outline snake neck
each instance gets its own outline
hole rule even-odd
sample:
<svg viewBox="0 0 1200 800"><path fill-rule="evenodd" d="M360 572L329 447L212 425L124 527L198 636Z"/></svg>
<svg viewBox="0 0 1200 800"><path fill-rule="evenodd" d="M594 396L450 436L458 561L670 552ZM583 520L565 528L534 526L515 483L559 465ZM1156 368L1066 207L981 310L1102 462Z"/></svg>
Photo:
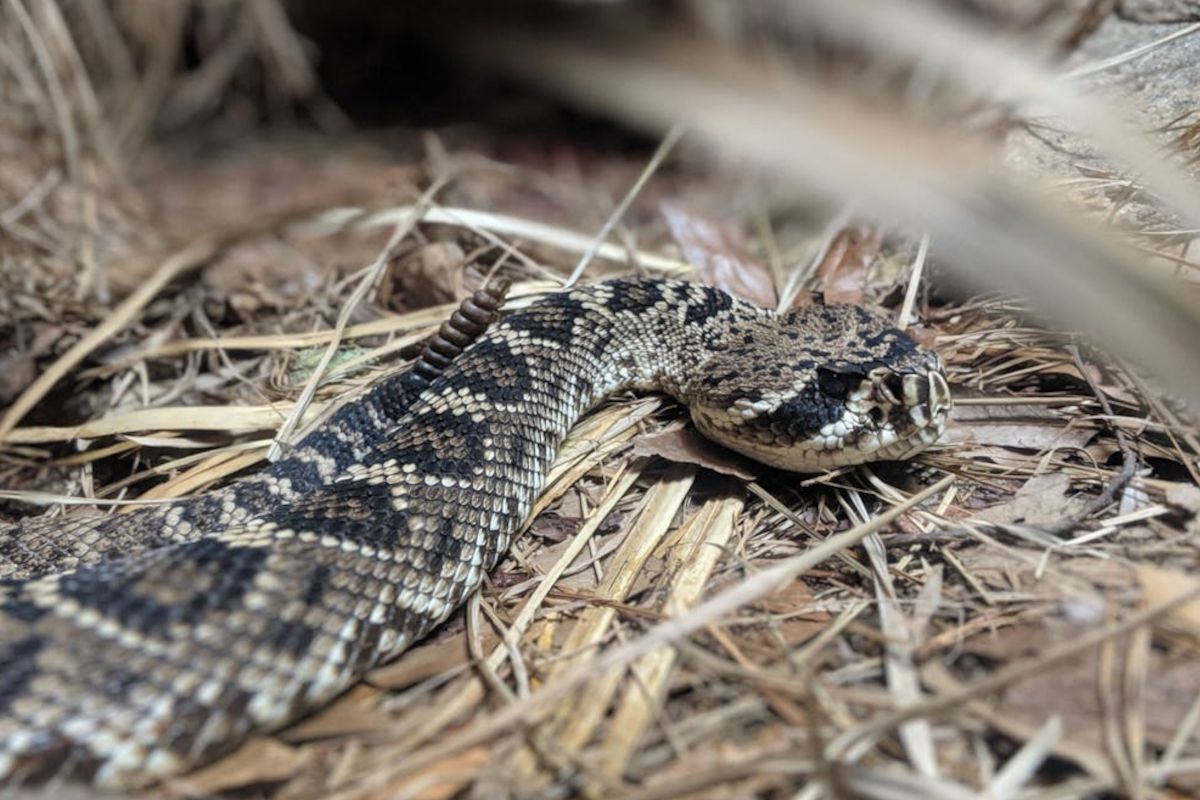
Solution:
<svg viewBox="0 0 1200 800"><path fill-rule="evenodd" d="M569 430L588 409L615 392L632 389L663 391L687 402L725 323L732 314L757 319L768 313L709 288L682 282L651 280L617 280L552 296L497 323L418 397L389 440L347 474L349 481L392 485L388 513L395 515L394 538L384 545L406 551L403 558L426 559L418 550L431 525L437 525L444 541L471 542L472 556L456 559L452 594L427 615L430 625L440 621L499 559L526 518ZM437 559L422 566L436 573L451 566ZM483 507L454 511L466 500ZM436 510L432 513L413 513L417 509Z"/></svg>
<svg viewBox="0 0 1200 800"><path fill-rule="evenodd" d="M687 403L699 393L713 355L725 349L724 332L731 322L768 322L775 314L707 286L681 281L643 279L608 281L556 295L502 321L479 350L490 351L492 360L505 361L505 354L531 366L532 390L531 399L538 400L546 392L570 408L568 427L591 407L615 393L626 390L661 391Z"/></svg>

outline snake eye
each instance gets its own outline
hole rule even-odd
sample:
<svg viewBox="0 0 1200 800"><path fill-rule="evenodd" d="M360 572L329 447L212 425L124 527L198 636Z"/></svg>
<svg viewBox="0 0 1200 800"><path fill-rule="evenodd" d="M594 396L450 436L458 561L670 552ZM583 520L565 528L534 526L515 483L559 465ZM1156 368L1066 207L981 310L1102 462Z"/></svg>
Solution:
<svg viewBox="0 0 1200 800"><path fill-rule="evenodd" d="M903 396L903 381L900 375L889 371L876 385L876 395L879 400L891 405L899 405L901 402L900 398Z"/></svg>
<svg viewBox="0 0 1200 800"><path fill-rule="evenodd" d="M825 368L817 368L817 384L822 393L827 396L842 399L848 397L850 393L860 385L864 375L854 373L838 372Z"/></svg>

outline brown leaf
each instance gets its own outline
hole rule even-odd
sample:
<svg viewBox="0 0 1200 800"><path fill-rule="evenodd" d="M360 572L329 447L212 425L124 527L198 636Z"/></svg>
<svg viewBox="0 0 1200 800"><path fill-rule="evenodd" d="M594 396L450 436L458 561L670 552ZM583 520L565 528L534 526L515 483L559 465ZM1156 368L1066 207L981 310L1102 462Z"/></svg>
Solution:
<svg viewBox="0 0 1200 800"><path fill-rule="evenodd" d="M756 480L757 476L753 462L715 444L697 433L693 427L668 429L654 434L640 435L634 439L633 452L634 456L658 456L672 462L697 465L722 474L740 478L749 481Z"/></svg>
<svg viewBox="0 0 1200 800"><path fill-rule="evenodd" d="M1074 504L1067 501L1064 495L1070 487L1070 479L1065 473L1055 472L1030 478L1011 500L985 509L976 515L976 519L998 523L1018 523L1036 524L1056 521L1070 514Z"/></svg>
<svg viewBox="0 0 1200 800"><path fill-rule="evenodd" d="M762 622L731 626L726 632L736 643L738 648L747 658L756 663L765 663L781 658L781 647L788 649L798 646L827 628L832 619L830 613L814 608L816 600L804 580L797 579L788 583L775 592L754 604L754 615L762 617ZM768 625L765 618L768 614L772 619Z"/></svg>
<svg viewBox="0 0 1200 800"><path fill-rule="evenodd" d="M1103 751L1103 715L1099 699L1097 655L1075 659L1045 670L1015 685L1005 694L997 710L1034 726L1042 724L1050 715L1062 718L1065 739L1086 747ZM1145 713L1147 740L1158 747L1168 743L1200 689L1200 670L1195 669L1194 663L1166 663L1164 658L1155 653L1146 682Z"/></svg>
<svg viewBox="0 0 1200 800"><path fill-rule="evenodd" d="M254 784L279 782L290 778L308 759L302 750L284 744L275 739L264 737L251 739L231 754L206 767L172 782L172 786L188 796L211 796L219 792Z"/></svg>
<svg viewBox="0 0 1200 800"><path fill-rule="evenodd" d="M377 301L380 306L397 311L417 309L453 302L467 295L462 267L467 257L458 243L439 241L420 246L416 250L402 254L390 263L378 289Z"/></svg>
<svg viewBox="0 0 1200 800"><path fill-rule="evenodd" d="M373 800L384 800L400 796L414 800L446 800L457 795L470 783L476 779L478 773L489 761L490 753L487 747L479 746L447 757L427 767L401 777L379 790L368 795Z"/></svg>
<svg viewBox="0 0 1200 800"><path fill-rule="evenodd" d="M660 208L670 230L684 257L694 268L704 282L766 308L775 308L777 296L770 272L761 264L752 258L729 232L709 221L694 215L671 203L661 203Z"/></svg>
<svg viewBox="0 0 1200 800"><path fill-rule="evenodd" d="M1099 654L1094 652L1046 668L1008 688L995 708L996 713L1032 729L1039 727L1051 716L1061 717L1064 733L1062 744L1065 749L1086 753L1105 753L1103 714L1100 703ZM1180 659L1155 649L1149 652L1143 700L1146 738L1151 744L1161 747L1170 742L1200 688L1200 672L1191 658ZM961 643L962 651L1002 662L1009 662L1032 658L1084 632L1086 626L1043 620L1019 620L1013 625L993 630L981 629Z"/></svg>
<svg viewBox="0 0 1200 800"><path fill-rule="evenodd" d="M867 280L867 270L877 256L882 243L882 236L879 230L864 226L851 226L843 229L835 236L822 261L815 270L827 304L842 303L861 305Z"/></svg>
<svg viewBox="0 0 1200 800"><path fill-rule="evenodd" d="M279 738L288 743L294 743L343 735L369 733L386 729L394 723L391 717L377 708L380 691L370 686L359 684L332 704L278 733Z"/></svg>
<svg viewBox="0 0 1200 800"><path fill-rule="evenodd" d="M1100 598L1105 594L1116 596L1133 591L1133 577L1130 570L1113 560L1075 558L1070 564L1070 572L1073 577L1090 585L1095 593L1080 593L1078 584L1072 581L1047 580L1039 571L1039 560L1044 553L1042 549L1010 545L1003 549L988 547L969 547L956 551L963 566L980 585L1002 592L1018 592L1022 597L1031 598L1035 597L1056 601L1075 618L1096 619L1103 614ZM1067 508L1061 513L1070 513L1071 509Z"/></svg>
<svg viewBox="0 0 1200 800"><path fill-rule="evenodd" d="M1136 565L1136 574L1142 589L1142 604L1146 607L1157 606L1200 588L1200 581L1188 574L1147 563ZM1200 641L1200 597L1175 608L1168 613L1165 620L1167 625Z"/></svg>
<svg viewBox="0 0 1200 800"><path fill-rule="evenodd" d="M1058 418L1041 420L1034 418L1017 418L969 419L965 412L982 407L965 406L955 409L940 442L950 444L1005 447L1041 451L1057 448L1082 449L1095 435L1095 430L1082 426L1068 426L1066 422Z"/></svg>
<svg viewBox="0 0 1200 800"><path fill-rule="evenodd" d="M375 669L367 674L366 681L376 687L384 689L399 689L449 671L470 661L465 631L459 631L444 640L420 645L409 650L396 660ZM483 645L485 652L494 647L499 637L485 635Z"/></svg>

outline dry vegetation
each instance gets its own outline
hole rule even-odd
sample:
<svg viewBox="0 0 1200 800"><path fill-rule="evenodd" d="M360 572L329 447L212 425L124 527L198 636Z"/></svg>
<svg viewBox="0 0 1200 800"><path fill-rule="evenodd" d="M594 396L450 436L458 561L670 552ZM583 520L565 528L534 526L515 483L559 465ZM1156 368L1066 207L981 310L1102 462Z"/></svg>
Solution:
<svg viewBox="0 0 1200 800"><path fill-rule="evenodd" d="M1200 549L1200 442L1186 407L1200 400L1190 242L1200 200L1190 176L1198 126L1187 116L1164 129L1179 157L1167 162L1039 60L922 5L863 14L856 4L815 3L802 15L768 2L737 18L717 4L688 4L688 26L661 20L527 38L517 31L445 42L603 114L666 134L661 146L612 148L568 125L530 135L487 125L358 132L320 89L307 46L277 3L103 4L11 0L0 16L0 514L120 511L131 500L179 498L262 464L272 446L405 360L459 300L493 274L513 280L513 307L568 280L636 273L693 276L767 304L810 302L810 294L881 307L945 357L957 411L943 443L913 462L803 477L770 472L696 441L680 408L659 397L615 397L573 431L528 530L474 601L427 642L374 672L329 708L152 794L279 798L620 797L1185 797L1200 792ZM1064 161L1069 179L1037 189L994 168L1002 131L1019 125L1029 101L1074 124L1112 160ZM1069 49L1100 16L1018 26L1025 41ZM279 138L264 133L293 116L325 132ZM746 56L767 30L786 60ZM1097 222L1119 222L1131 238L1119 247ZM1065 195L1093 221L1067 215ZM720 170L718 153L747 168Z"/></svg>

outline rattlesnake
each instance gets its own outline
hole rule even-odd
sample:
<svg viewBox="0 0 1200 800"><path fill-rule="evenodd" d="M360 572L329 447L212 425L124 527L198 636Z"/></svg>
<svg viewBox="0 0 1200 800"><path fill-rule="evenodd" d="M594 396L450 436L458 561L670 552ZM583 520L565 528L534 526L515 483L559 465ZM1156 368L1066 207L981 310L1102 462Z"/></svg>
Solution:
<svg viewBox="0 0 1200 800"><path fill-rule="evenodd" d="M904 459L933 443L944 427L951 400L937 356L865 309L815 305L778 315L699 284L645 279L609 281L554 294L490 326L462 355L395 376L339 412L263 475L197 498L95 521L34 520L0 536L0 703L0 776L19 783L54 773L124 788L150 783L213 759L257 731L275 729L336 696L374 665L399 653L453 613L500 558L529 513L566 432L587 409L619 389L663 391L687 404L696 426L713 439L769 465L809 472L880 459Z"/></svg>

